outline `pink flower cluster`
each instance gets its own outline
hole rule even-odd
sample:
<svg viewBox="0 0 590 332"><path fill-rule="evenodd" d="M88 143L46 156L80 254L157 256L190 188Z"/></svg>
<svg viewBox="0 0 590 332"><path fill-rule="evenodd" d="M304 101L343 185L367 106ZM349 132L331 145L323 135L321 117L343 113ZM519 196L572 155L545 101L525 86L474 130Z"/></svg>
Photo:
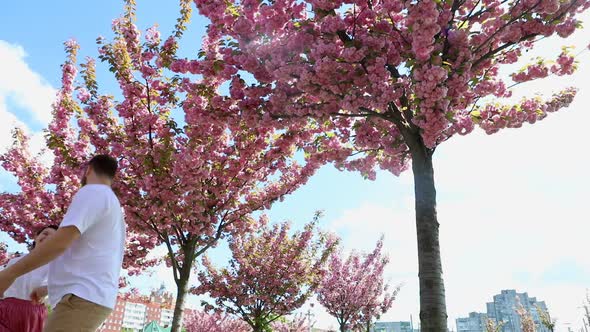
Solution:
<svg viewBox="0 0 590 332"><path fill-rule="evenodd" d="M576 89L567 89L554 95L553 98L545 102L541 98L523 99L520 104L509 106L504 106L489 104L477 112L472 112L473 121L477 123L487 134L493 134L504 128L520 128L526 121L531 124L544 118L550 113L566 107L572 102L576 93Z"/></svg>
<svg viewBox="0 0 590 332"><path fill-rule="evenodd" d="M271 324L272 330L274 332L307 332L310 330L309 323L304 315L300 314L297 314L290 320L285 319L276 321Z"/></svg>
<svg viewBox="0 0 590 332"><path fill-rule="evenodd" d="M69 188L71 184L77 183L76 174L72 171L65 173L60 179L67 183L65 191L58 193L47 189L46 186L51 174L38 159L29 153L29 139L20 129L15 129L14 134L15 141L12 147L0 157L1 167L15 176L21 189L21 193L0 193L0 230L7 232L15 241L23 243L32 238L36 229L42 226L55 223L54 221L65 213L64 209L57 204L70 198L75 187ZM73 181L68 174L74 177Z"/></svg>
<svg viewBox="0 0 590 332"><path fill-rule="evenodd" d="M235 332L250 332L251 328L247 324L242 321L229 316L217 313L210 314L208 313L195 310L191 310L184 318L183 325L187 332L226 332L230 331Z"/></svg>
<svg viewBox="0 0 590 332"><path fill-rule="evenodd" d="M146 40L149 44L156 45L160 44L161 40L161 35L159 31L158 32L157 27L158 26L154 25L146 31L146 37L145 35Z"/></svg>
<svg viewBox="0 0 590 332"><path fill-rule="evenodd" d="M555 64L551 68L551 72L559 76L568 75L573 74L576 68L576 64L574 56L566 51L563 51L559 56Z"/></svg>
<svg viewBox="0 0 590 332"><path fill-rule="evenodd" d="M514 82L521 83L547 77L551 74L554 74L560 76L573 74L576 68L576 64L574 56L566 46L558 57L554 64L550 66L544 60L540 58L534 63L517 73L511 75Z"/></svg>
<svg viewBox="0 0 590 332"><path fill-rule="evenodd" d="M440 66L423 66L416 69L413 74L413 78L416 83L414 87L415 97L419 101L417 105L418 111L413 119L413 123L422 129L422 135L425 145L431 148L437 145L448 127L449 121L446 116L450 101L447 97L448 88L444 83L448 76L447 70Z"/></svg>
<svg viewBox="0 0 590 332"><path fill-rule="evenodd" d="M574 33L576 29L578 24L578 20L574 18L570 17L568 17L564 22L556 26L555 29L558 35L563 38L567 38L568 37Z"/></svg>
<svg viewBox="0 0 590 332"><path fill-rule="evenodd" d="M408 28L411 32L412 42L412 50L417 60L422 61L427 61L434 50L435 35L439 33L442 27L438 24L438 19L440 12L437 7L436 1L430 0L426 0L424 1L419 1L410 6L406 23Z"/></svg>
<svg viewBox="0 0 590 332"><path fill-rule="evenodd" d="M546 77L549 75L549 69L541 60L537 63L532 65L527 66L526 70L522 71L518 73L512 74L512 81L520 83Z"/></svg>

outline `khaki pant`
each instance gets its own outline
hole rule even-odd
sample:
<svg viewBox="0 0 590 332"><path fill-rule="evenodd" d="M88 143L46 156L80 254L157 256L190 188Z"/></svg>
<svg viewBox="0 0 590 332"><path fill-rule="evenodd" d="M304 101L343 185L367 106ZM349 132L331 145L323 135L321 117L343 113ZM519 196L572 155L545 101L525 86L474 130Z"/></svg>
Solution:
<svg viewBox="0 0 590 332"><path fill-rule="evenodd" d="M50 314L45 326L43 332L95 332L107 318L110 314L112 309L88 301L72 294L68 294L63 297Z"/></svg>

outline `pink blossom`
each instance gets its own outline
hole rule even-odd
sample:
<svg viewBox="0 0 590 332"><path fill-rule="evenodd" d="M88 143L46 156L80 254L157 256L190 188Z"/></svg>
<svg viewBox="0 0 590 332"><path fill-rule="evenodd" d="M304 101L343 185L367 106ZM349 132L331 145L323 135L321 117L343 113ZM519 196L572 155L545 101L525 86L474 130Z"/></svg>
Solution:
<svg viewBox="0 0 590 332"><path fill-rule="evenodd" d="M560 54L557 60L557 63L551 67L551 72L560 76L573 74L576 68L575 63L575 59L573 55L569 54L565 51Z"/></svg>
<svg viewBox="0 0 590 332"><path fill-rule="evenodd" d="M578 22L576 19L569 17L564 22L564 23L557 25L555 29L557 33L560 37L565 38L571 35L576 30Z"/></svg>
<svg viewBox="0 0 590 332"><path fill-rule="evenodd" d="M160 43L160 33L157 29L157 26L155 25L147 30L146 33L146 40L151 44L152 44L156 45Z"/></svg>
<svg viewBox="0 0 590 332"><path fill-rule="evenodd" d="M83 103L87 103L91 96L87 89L83 88L80 88L78 91L78 99Z"/></svg>
<svg viewBox="0 0 590 332"><path fill-rule="evenodd" d="M293 316L293 319L289 320L285 319L276 321L271 324L273 332L307 332L310 330L309 323L305 315L301 314Z"/></svg>
<svg viewBox="0 0 590 332"><path fill-rule="evenodd" d="M247 324L230 316L224 315L218 313L210 314L200 311L192 310L184 317L183 325L187 332L225 332L229 331L236 332L250 332L251 330Z"/></svg>

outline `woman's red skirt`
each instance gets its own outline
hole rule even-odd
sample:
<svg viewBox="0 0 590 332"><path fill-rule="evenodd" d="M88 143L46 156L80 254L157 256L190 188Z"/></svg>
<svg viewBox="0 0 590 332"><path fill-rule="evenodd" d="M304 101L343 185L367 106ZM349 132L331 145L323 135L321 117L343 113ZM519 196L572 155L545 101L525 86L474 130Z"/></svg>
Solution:
<svg viewBox="0 0 590 332"><path fill-rule="evenodd" d="M0 299L0 332L42 332L44 323L47 316L47 308L42 304L34 304L33 302L25 300L13 298Z"/></svg>

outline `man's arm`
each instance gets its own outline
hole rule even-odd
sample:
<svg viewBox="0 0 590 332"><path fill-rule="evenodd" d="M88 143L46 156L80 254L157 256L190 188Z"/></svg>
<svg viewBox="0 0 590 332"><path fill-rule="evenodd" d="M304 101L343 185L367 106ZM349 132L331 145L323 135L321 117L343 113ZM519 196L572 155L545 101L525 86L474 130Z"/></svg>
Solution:
<svg viewBox="0 0 590 332"><path fill-rule="evenodd" d="M44 241L36 246L30 253L22 258L14 264L9 266L0 272L0 297L8 287L13 283L15 279L52 261L64 253L66 249L70 247L73 242L81 236L80 232L76 226L68 226L66 227L61 227Z"/></svg>

